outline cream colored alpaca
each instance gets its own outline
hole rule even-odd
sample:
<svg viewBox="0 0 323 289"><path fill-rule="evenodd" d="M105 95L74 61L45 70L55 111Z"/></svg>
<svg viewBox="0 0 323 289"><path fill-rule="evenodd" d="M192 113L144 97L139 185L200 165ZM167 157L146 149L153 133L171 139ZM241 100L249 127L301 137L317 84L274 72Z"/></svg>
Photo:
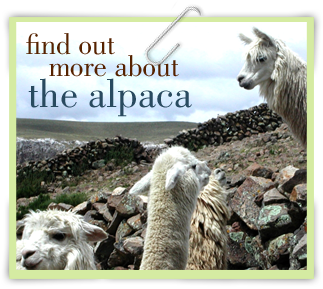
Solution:
<svg viewBox="0 0 323 289"><path fill-rule="evenodd" d="M205 163L198 160L187 149L180 147L173 147L162 153L156 160L151 172L142 179L130 190L130 194L138 194L143 192L149 190L148 213L148 223L144 246L143 258L141 263L140 270L184 270L187 264L189 245L190 221L196 205L197 196L199 192L209 181L210 170Z"/></svg>
<svg viewBox="0 0 323 289"><path fill-rule="evenodd" d="M237 78L241 87L252 90L255 86L259 85L260 95L263 96L268 103L269 108L273 110L283 118L296 138L299 139L305 149L307 145L307 66L305 62L285 45L283 41L274 39L254 27L253 31L256 36L254 41L240 33L240 38L247 46L247 50L245 63Z"/></svg>
<svg viewBox="0 0 323 289"><path fill-rule="evenodd" d="M200 192L197 201L197 205L192 217L191 222L190 245L188 262L187 267L188 270L225 270L227 267L227 237L226 226L229 215L229 213L226 202L226 193L222 186L226 182L225 174L221 169L217 169L212 172L208 185Z"/></svg>

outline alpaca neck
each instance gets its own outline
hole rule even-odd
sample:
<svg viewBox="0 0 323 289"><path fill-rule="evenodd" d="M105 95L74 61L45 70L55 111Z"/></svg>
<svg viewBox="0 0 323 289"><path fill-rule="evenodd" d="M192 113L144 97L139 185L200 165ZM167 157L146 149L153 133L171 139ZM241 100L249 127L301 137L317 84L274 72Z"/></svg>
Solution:
<svg viewBox="0 0 323 289"><path fill-rule="evenodd" d="M152 187L148 208L148 226L145 241L143 258L140 269L143 270L184 270L187 264L189 243L190 222L196 202L192 201L187 198L186 200L179 200L170 191L162 193L165 201L161 202L158 198L154 199L154 193Z"/></svg>
<svg viewBox="0 0 323 289"><path fill-rule="evenodd" d="M307 65L300 58L289 49L285 47L279 42L277 42L279 49L277 55L274 72L272 74L271 79L264 81L260 86L260 95L264 97L268 103L269 108L273 110L281 116L286 122L295 136L300 139L300 140L305 147L306 145L307 106L307 92L306 88L307 74Z"/></svg>

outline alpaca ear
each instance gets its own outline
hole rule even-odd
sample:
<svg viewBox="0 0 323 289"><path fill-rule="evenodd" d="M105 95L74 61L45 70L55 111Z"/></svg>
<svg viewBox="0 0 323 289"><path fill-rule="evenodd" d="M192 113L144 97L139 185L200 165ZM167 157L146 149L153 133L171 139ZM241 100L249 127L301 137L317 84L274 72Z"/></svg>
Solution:
<svg viewBox="0 0 323 289"><path fill-rule="evenodd" d="M84 222L83 227L87 237L87 240L91 242L95 242L103 240L107 238L108 236L108 235L104 230L97 226Z"/></svg>
<svg viewBox="0 0 323 289"><path fill-rule="evenodd" d="M165 188L166 190L170 190L174 188L176 185L181 176L185 173L188 168L188 166L187 165L183 166L185 165L178 163L176 163L172 168L167 171L166 178Z"/></svg>
<svg viewBox="0 0 323 289"><path fill-rule="evenodd" d="M134 195L144 194L145 193L149 191L150 187L151 178L152 174L152 171L147 174L139 181L133 186L129 192L129 194Z"/></svg>
<svg viewBox="0 0 323 289"><path fill-rule="evenodd" d="M25 225L25 224L24 220L19 220L18 222L17 220L16 227L16 231L17 235L18 233L22 233L24 229Z"/></svg>
<svg viewBox="0 0 323 289"><path fill-rule="evenodd" d="M241 41L245 44L250 44L252 41L253 40L243 34L239 33L241 34L238 35Z"/></svg>
<svg viewBox="0 0 323 289"><path fill-rule="evenodd" d="M254 26L253 30L254 34L259 38L263 40L262 41L267 45L265 46L275 46L275 42L273 38L262 32L256 28Z"/></svg>

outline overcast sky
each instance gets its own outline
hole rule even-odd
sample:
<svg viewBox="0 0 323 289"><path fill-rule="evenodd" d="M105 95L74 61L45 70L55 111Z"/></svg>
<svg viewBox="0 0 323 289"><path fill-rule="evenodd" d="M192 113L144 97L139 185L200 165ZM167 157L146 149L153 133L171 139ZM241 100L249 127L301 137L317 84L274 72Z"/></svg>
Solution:
<svg viewBox="0 0 323 289"><path fill-rule="evenodd" d="M228 23L206 22L178 22L172 30L151 52L151 59L159 60L178 42L181 46L162 66L162 73L165 73L165 64L169 65L170 77L160 77L156 74L150 77L144 75L121 77L116 76L117 65L122 63L126 65L126 72L129 73L129 55L133 56L133 62L143 67L147 62L144 55L145 50L170 23L164 22L149 22L63 23L17 23L17 118L26 118L87 121L127 121L183 121L202 122L221 114L251 107L264 101L258 95L258 87L250 91L240 88L236 78L243 64L244 46L238 38L239 32L253 38L251 30L254 26L274 37L284 40L286 44L306 61L306 23ZM85 63L104 64L107 69L99 71L105 76L98 76L90 69L90 76L84 76L85 72L79 76L50 76L50 64L81 64L85 70ZM55 54L28 54L28 38L31 33L37 33L39 37L33 37L31 41L45 42L52 41L56 45L67 38L64 33L69 33L69 55L60 55L55 47ZM113 99L115 107L92 108L89 104L92 99L91 92L97 90L102 91L105 104L109 104L110 88L108 79L113 79L114 87ZM48 107L41 107L41 79L46 79L46 90L55 90L57 98L57 107L50 107L52 98L48 97ZM136 95L136 102L132 108L124 108L124 117L120 117L120 92L130 90ZM112 47L113 54L97 55L93 53L93 42L105 42L107 53L109 48L108 42L111 37L113 42ZM138 105L143 98L140 93L147 90L153 93L155 108L143 108ZM176 108L177 92L183 90L188 91L191 107ZM69 90L75 92L78 98L66 100L68 104L77 103L71 108L64 107L61 101L62 94ZM164 105L173 104L167 108L160 107L157 102L158 93L165 90L172 92L172 98L163 94L162 100ZM79 45L85 41L92 44L92 51L86 55L80 54ZM31 86L36 87L35 102L38 107L31 107ZM172 75L172 61L176 59L176 77ZM125 96L125 104L129 106L131 102L131 96L128 92ZM32 44L34 53L36 44Z"/></svg>

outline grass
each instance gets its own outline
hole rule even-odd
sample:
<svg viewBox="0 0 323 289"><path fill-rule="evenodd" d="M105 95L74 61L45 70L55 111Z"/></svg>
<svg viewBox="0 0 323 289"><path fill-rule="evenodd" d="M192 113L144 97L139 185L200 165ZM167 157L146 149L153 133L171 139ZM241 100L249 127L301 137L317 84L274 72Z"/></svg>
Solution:
<svg viewBox="0 0 323 289"><path fill-rule="evenodd" d="M48 184L55 180L55 174L51 171L44 171L34 170L28 167L27 167L19 171L17 179L17 199L23 197L27 198L38 195L48 193L45 187L41 186L41 182ZM114 147L108 150L104 158L104 163L106 164L112 160L116 166L125 166L135 160L135 152L133 148L125 145L124 146ZM71 183L71 186L76 186L79 181L78 177L91 168L91 164L94 160L90 153L87 157L83 159L80 163L74 163L71 167L71 173L75 178L74 182ZM69 184L64 178L62 182L62 187L65 187ZM126 172L130 175L130 170Z"/></svg>
<svg viewBox="0 0 323 289"><path fill-rule="evenodd" d="M35 211L36 210L46 210L49 204L52 203L62 203L69 204L73 206L75 206L87 200L89 196L85 193L75 193L71 194L62 194L53 199L50 198L49 194L40 194L37 199L36 199L26 206L20 206L16 212L16 216L17 220L22 219L24 215L28 213L30 209L31 210Z"/></svg>
<svg viewBox="0 0 323 289"><path fill-rule="evenodd" d="M191 122L90 122L68 121L49 120L37 119L27 119L17 118L17 137L29 138L52 138L58 140L65 140L70 141L74 140L87 141L108 138L112 138L118 135L130 138L135 138L142 142L145 141L160 143L166 138L175 137L179 131L197 127L197 123Z"/></svg>
<svg viewBox="0 0 323 289"><path fill-rule="evenodd" d="M115 148L109 149L104 157L104 163L106 164L112 160L113 160L115 166L125 166L135 160L135 152L133 148L126 146L120 146ZM95 160L88 156L88 158L84 158L80 163L76 163L71 166L71 170L72 174L76 177L81 175L86 171L90 169L91 169L91 163Z"/></svg>
<svg viewBox="0 0 323 289"><path fill-rule="evenodd" d="M125 146L119 146L119 147L108 150L106 155L104 159L106 164L113 159L116 166L125 166L135 160L135 152L133 148Z"/></svg>
<svg viewBox="0 0 323 289"><path fill-rule="evenodd" d="M17 184L17 198L28 197L36 196L42 193L46 193L47 192L45 188L41 186L41 182L44 181L45 183L49 183L54 182L55 178L54 174L50 171L51 172L43 171L33 171L29 168L25 168L25 169L20 171L16 180Z"/></svg>

